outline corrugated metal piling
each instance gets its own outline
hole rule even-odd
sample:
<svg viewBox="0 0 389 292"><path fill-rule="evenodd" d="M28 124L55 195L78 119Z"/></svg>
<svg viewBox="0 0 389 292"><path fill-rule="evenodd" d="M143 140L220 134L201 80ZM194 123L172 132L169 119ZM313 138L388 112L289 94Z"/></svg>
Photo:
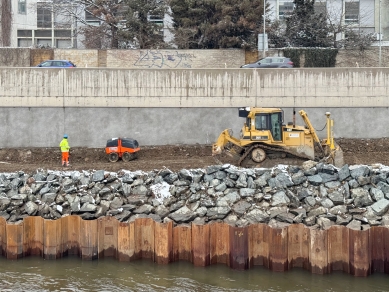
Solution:
<svg viewBox="0 0 389 292"><path fill-rule="evenodd" d="M362 231L351 230L343 226L333 226L327 230L312 229L301 224L296 224L281 228L272 228L265 224L255 224L244 227L235 227L222 223L212 223L204 225L192 224L173 226L173 222L158 223L149 218L141 218L131 222L120 222L114 217L103 217L96 220L83 220L78 216L72 215L56 220L47 220L40 217L28 217L18 224L8 223L0 216L0 254L8 259L17 259L28 256L40 256L46 259L58 259L65 256L77 256L85 260L92 260L110 257L126 262L142 259L149 259L160 265L182 260L191 262L196 266L207 266L213 264L224 264L234 269L245 270L257 266L263 266L273 271L282 272L297 267L303 268L316 274L326 274L335 271L341 271L360 277L365 277L376 272L389 274L389 227L376 226Z"/></svg>

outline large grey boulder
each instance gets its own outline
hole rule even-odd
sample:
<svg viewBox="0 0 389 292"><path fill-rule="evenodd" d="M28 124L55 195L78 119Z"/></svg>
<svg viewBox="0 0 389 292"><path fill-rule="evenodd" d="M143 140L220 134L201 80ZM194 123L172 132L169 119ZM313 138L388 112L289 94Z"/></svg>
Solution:
<svg viewBox="0 0 389 292"><path fill-rule="evenodd" d="M357 207L362 207L370 205L374 202L373 201L370 196L368 190L361 188L351 189L351 196L354 200L354 205Z"/></svg>
<svg viewBox="0 0 389 292"><path fill-rule="evenodd" d="M316 208L311 210L311 211L308 212L308 217L313 216L318 216L324 214L328 213L327 212L327 208L325 208L321 206L321 207Z"/></svg>
<svg viewBox="0 0 389 292"><path fill-rule="evenodd" d="M162 218L164 218L170 214L170 213L169 209L162 205L155 207L155 214L156 214Z"/></svg>
<svg viewBox="0 0 389 292"><path fill-rule="evenodd" d="M146 196L148 193L148 189L143 185L138 185L140 186L133 187L132 190L132 194L135 195L142 196Z"/></svg>
<svg viewBox="0 0 389 292"><path fill-rule="evenodd" d="M224 197L224 198L229 204L233 204L241 199L241 198L238 193L239 192L233 191L232 192L228 192Z"/></svg>
<svg viewBox="0 0 389 292"><path fill-rule="evenodd" d="M288 208L285 206L281 206L283 207L272 207L268 210L267 214L268 213L270 218L274 218L283 213L288 213ZM294 219L295 215L292 214Z"/></svg>
<svg viewBox="0 0 389 292"><path fill-rule="evenodd" d="M342 215L344 216L337 215L337 219L335 223L338 225L342 225L344 226L348 225L351 221L353 219L351 215Z"/></svg>
<svg viewBox="0 0 389 292"><path fill-rule="evenodd" d="M79 210L79 212L95 212L97 210L97 206L93 204L89 203L84 203L86 204L83 204Z"/></svg>
<svg viewBox="0 0 389 292"><path fill-rule="evenodd" d="M380 189L384 194L387 199L389 199L389 184L388 184L385 182L379 181L377 185L376 185L378 189Z"/></svg>
<svg viewBox="0 0 389 292"><path fill-rule="evenodd" d="M32 215L33 215L37 212L38 208L38 205L33 202L29 201L24 205L24 208L27 214L31 216Z"/></svg>
<svg viewBox="0 0 389 292"><path fill-rule="evenodd" d="M236 182L236 187L241 188L247 188L247 177L246 173L241 173L239 176L238 180Z"/></svg>
<svg viewBox="0 0 389 292"><path fill-rule="evenodd" d="M338 172L338 176L340 181L343 181L350 176L350 173L349 166L346 164L341 167L341 168Z"/></svg>
<svg viewBox="0 0 389 292"><path fill-rule="evenodd" d="M277 175L275 179L279 182L282 187L283 188L287 188L294 185L294 184L289 174L282 172Z"/></svg>
<svg viewBox="0 0 389 292"><path fill-rule="evenodd" d="M44 193L42 197L42 202L43 202L50 205L50 204L54 202L57 196L57 194L55 193Z"/></svg>
<svg viewBox="0 0 389 292"><path fill-rule="evenodd" d="M328 198L336 205L339 205L344 203L345 199L343 195L339 192L337 191L333 191L335 192L332 192L328 194Z"/></svg>
<svg viewBox="0 0 389 292"><path fill-rule="evenodd" d="M299 185L305 182L306 180L307 182L307 177L305 176L303 170L302 172L301 170L296 173L292 175L292 181L294 185Z"/></svg>
<svg viewBox="0 0 389 292"><path fill-rule="evenodd" d="M372 197L376 202L384 198L385 198L385 197L384 193L380 190L381 189L375 188L374 187L370 189L370 193Z"/></svg>
<svg viewBox="0 0 389 292"><path fill-rule="evenodd" d="M335 224L334 222L328 219L323 217L319 217L317 220L317 224L322 228L320 229L326 230L328 229Z"/></svg>
<svg viewBox="0 0 389 292"><path fill-rule="evenodd" d="M163 177L164 181L168 183L168 184L172 184L179 179L178 175L176 173L173 173L169 174Z"/></svg>
<svg viewBox="0 0 389 292"><path fill-rule="evenodd" d="M357 231L361 230L361 221L356 220L352 220L346 227L354 230L359 230Z"/></svg>
<svg viewBox="0 0 389 292"><path fill-rule="evenodd" d="M136 209L134 210L133 211L134 214L147 214L151 213L154 209L154 207L148 204L143 204L145 205L142 205Z"/></svg>
<svg viewBox="0 0 389 292"><path fill-rule="evenodd" d="M245 217L249 222L254 223L263 223L267 222L270 218L268 214L265 212L261 210L257 209L253 209L246 214Z"/></svg>
<svg viewBox="0 0 389 292"><path fill-rule="evenodd" d="M190 221L198 216L197 215L197 214L191 210L186 206L183 206L183 207L174 212L169 215L169 217L177 223L184 223Z"/></svg>
<svg viewBox="0 0 389 292"><path fill-rule="evenodd" d="M323 179L321 175L317 174L310 176L307 177L309 183L315 186L319 186L322 182L323 184Z"/></svg>
<svg viewBox="0 0 389 292"><path fill-rule="evenodd" d="M284 191L280 191L276 193L272 196L272 199L271 206L276 206L285 205L290 203L290 199L289 198L285 193Z"/></svg>
<svg viewBox="0 0 389 292"><path fill-rule="evenodd" d="M368 176L370 172L370 170L368 166L364 165L360 166L357 166L352 168L350 172L351 177L354 177L352 178L356 179L361 176Z"/></svg>
<svg viewBox="0 0 389 292"><path fill-rule="evenodd" d="M239 193L240 197L244 198L246 197L253 196L255 192L255 189L245 188L241 188L239 191Z"/></svg>
<svg viewBox="0 0 389 292"><path fill-rule="evenodd" d="M332 174L326 173L320 173L318 174L322 179L322 183L327 183L333 181L337 181L338 179L338 174L336 173Z"/></svg>
<svg viewBox="0 0 389 292"><path fill-rule="evenodd" d="M112 209L116 209L120 208L123 204L123 199L119 198L120 197L116 197L111 201L110 208Z"/></svg>
<svg viewBox="0 0 389 292"><path fill-rule="evenodd" d="M244 215L248 209L252 206L251 204L245 201L240 201L233 205L232 208L233 212L240 216Z"/></svg>
<svg viewBox="0 0 389 292"><path fill-rule="evenodd" d="M371 205L372 210L374 211L376 215L381 216L385 215L389 208L389 200L383 198L383 199L380 200Z"/></svg>
<svg viewBox="0 0 389 292"><path fill-rule="evenodd" d="M223 219L228 215L231 210L232 209L228 206L224 207L217 207L209 208L207 211L206 215L210 220Z"/></svg>
<svg viewBox="0 0 389 292"><path fill-rule="evenodd" d="M95 171L92 175L92 181L94 182L98 182L103 181L105 177L104 172L105 174L104 170L97 170L99 171Z"/></svg>
<svg viewBox="0 0 389 292"><path fill-rule="evenodd" d="M323 207L329 209L333 207L334 205L334 204L329 198L325 198L321 200L320 203Z"/></svg>
<svg viewBox="0 0 389 292"><path fill-rule="evenodd" d="M148 198L146 196L142 195L131 195L127 197L127 202L128 204L132 204L136 205L145 203L146 201L147 203Z"/></svg>

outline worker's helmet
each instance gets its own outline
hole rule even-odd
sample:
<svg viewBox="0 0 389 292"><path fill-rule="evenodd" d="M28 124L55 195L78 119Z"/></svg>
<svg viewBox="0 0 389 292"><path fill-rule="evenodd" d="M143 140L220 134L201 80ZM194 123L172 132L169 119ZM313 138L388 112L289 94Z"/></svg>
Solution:
<svg viewBox="0 0 389 292"><path fill-rule="evenodd" d="M67 139L68 137L67 133L66 135L65 133L63 137Z"/></svg>

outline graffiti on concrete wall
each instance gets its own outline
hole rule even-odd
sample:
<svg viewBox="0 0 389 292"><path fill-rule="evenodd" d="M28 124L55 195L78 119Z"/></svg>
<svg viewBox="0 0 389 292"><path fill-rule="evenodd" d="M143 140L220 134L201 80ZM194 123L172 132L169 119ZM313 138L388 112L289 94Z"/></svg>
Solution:
<svg viewBox="0 0 389 292"><path fill-rule="evenodd" d="M174 68L192 68L193 59L197 57L191 53L182 53L178 51L169 51L149 50L145 51L147 52L141 51L139 57L134 64L135 67L146 68L167 68L165 69Z"/></svg>

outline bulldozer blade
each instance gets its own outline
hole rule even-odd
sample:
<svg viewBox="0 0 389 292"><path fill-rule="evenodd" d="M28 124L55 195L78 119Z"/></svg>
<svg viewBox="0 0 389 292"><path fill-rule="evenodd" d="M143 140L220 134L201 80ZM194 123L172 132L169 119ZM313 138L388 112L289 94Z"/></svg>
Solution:
<svg viewBox="0 0 389 292"><path fill-rule="evenodd" d="M239 155L235 153L231 153L230 151L226 150L224 150L221 154L213 155L213 157L216 162L217 163L222 165L223 164L230 164L238 166L238 164L240 157Z"/></svg>

